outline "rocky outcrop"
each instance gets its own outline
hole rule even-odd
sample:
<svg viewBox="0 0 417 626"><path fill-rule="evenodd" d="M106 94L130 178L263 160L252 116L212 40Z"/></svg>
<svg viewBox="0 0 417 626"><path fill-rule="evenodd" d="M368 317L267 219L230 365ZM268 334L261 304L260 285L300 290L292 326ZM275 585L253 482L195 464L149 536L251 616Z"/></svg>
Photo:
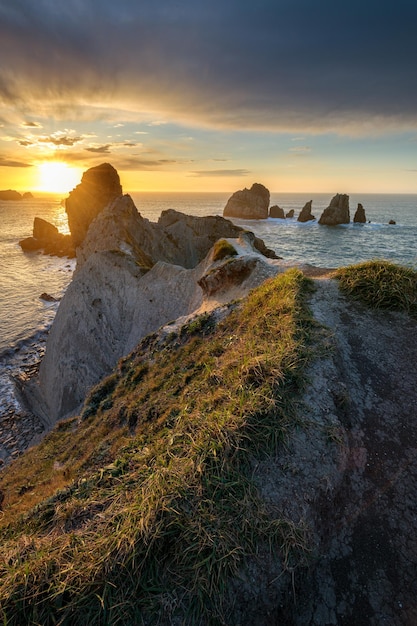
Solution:
<svg viewBox="0 0 417 626"><path fill-rule="evenodd" d="M350 222L349 203L349 196L345 194L336 194L332 199L329 206L323 212L319 220L319 224L326 225L331 225L346 224Z"/></svg>
<svg viewBox="0 0 417 626"><path fill-rule="evenodd" d="M284 209L278 206L278 205L274 205L270 207L269 212L269 217L272 218L285 219L285 216Z"/></svg>
<svg viewBox="0 0 417 626"><path fill-rule="evenodd" d="M49 254L59 256L75 257L75 253L72 242L71 236L60 233L54 225L41 218L34 217L33 236L24 239L18 242L24 252L28 252L42 250L45 254Z"/></svg>
<svg viewBox="0 0 417 626"><path fill-rule="evenodd" d="M157 223L149 222L139 214L130 196L121 195L104 207L92 221L86 235L77 250L77 267L72 280L61 302L48 338L45 356L41 364L38 378L30 382L26 396L31 398L31 406L47 425L52 423L77 409L89 389L113 368L119 358L131 351L144 336L170 321L197 311L207 299L217 302L238 297L242 290L248 290L278 270L267 263L265 255L277 258L274 252L267 249L261 240L222 217L192 217L171 210L163 212ZM231 265L229 256L215 262L212 249L218 239L236 242L236 255Z"/></svg>
<svg viewBox="0 0 417 626"><path fill-rule="evenodd" d="M68 218L68 223L71 233L74 246L78 247L83 241L90 225L93 220L102 210L106 206L116 198L122 194L122 188L117 171L109 163L105 163L91 168L84 173L80 184L71 192L66 200L65 205Z"/></svg>
<svg viewBox="0 0 417 626"><path fill-rule="evenodd" d="M268 210L270 198L269 190L263 185L255 182L250 189L245 188L234 193L229 199L222 214L226 217L233 217L245 219L266 219L268 216Z"/></svg>
<svg viewBox="0 0 417 626"><path fill-rule="evenodd" d="M293 218L295 213L294 209L289 210L286 214L286 218Z"/></svg>
<svg viewBox="0 0 417 626"><path fill-rule="evenodd" d="M312 207L312 200L311 200L305 204L298 217L297 221L300 222L305 222L310 221L315 219L315 216L311 213Z"/></svg>
<svg viewBox="0 0 417 626"><path fill-rule="evenodd" d="M366 217L364 208L362 204L358 202L358 206L354 216L353 222L356 223L366 223Z"/></svg>

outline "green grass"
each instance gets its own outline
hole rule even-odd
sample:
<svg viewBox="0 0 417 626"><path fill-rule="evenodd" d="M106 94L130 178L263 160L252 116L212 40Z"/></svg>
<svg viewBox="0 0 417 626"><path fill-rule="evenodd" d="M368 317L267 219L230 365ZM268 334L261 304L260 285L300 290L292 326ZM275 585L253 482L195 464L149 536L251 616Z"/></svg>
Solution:
<svg viewBox="0 0 417 626"><path fill-rule="evenodd" d="M236 256L238 253L234 247L231 243L224 239L220 239L214 244L213 251L213 262L218 261L223 259L227 257Z"/></svg>
<svg viewBox="0 0 417 626"><path fill-rule="evenodd" d="M401 266L382 260L374 260L347 267L338 269L334 275L339 281L341 289L350 296L374 308L405 311L415 316L417 312L417 272L413 269Z"/></svg>
<svg viewBox="0 0 417 626"><path fill-rule="evenodd" d="M267 510L251 481L251 461L277 449L296 425L296 411L304 366L309 357L308 340L312 322L304 300L309 282L295 269L266 282L241 303L232 305L229 316L216 326L206 315L199 324L195 319L189 332L172 334L162 346L157 335L148 336L130 356L122 360L113 375L91 391L80 420L63 421L38 447L29 451L0 475L0 487L6 496L0 526L2 558L0 562L0 617L6 625L37 624L99 625L134 624L227 624L233 601L228 594L228 582L264 546L289 569L305 561L309 548L308 528ZM30 488L21 490L30 475Z"/></svg>

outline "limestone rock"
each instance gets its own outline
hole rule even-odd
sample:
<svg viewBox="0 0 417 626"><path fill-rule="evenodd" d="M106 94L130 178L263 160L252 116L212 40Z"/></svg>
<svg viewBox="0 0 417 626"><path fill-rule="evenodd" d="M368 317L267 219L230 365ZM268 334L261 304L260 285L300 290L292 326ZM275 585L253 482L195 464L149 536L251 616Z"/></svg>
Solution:
<svg viewBox="0 0 417 626"><path fill-rule="evenodd" d="M270 207L269 212L269 217L273 218L284 219L285 219L285 214L283 208L282 208L277 205L274 205Z"/></svg>
<svg viewBox="0 0 417 626"><path fill-rule="evenodd" d="M294 209L289 210L286 214L286 218L292 218L294 217L294 213L295 213Z"/></svg>
<svg viewBox="0 0 417 626"><path fill-rule="evenodd" d="M83 175L81 183L71 192L65 203L69 226L75 248L82 244L90 224L100 211L117 197L122 194L122 189L117 171L107 162L86 171Z"/></svg>
<svg viewBox="0 0 417 626"><path fill-rule="evenodd" d="M319 220L319 224L326 225L332 225L345 224L350 222L349 203L349 196L346 194L336 194L332 199L329 206L323 212Z"/></svg>
<svg viewBox="0 0 417 626"><path fill-rule="evenodd" d="M227 217L234 217L246 219L266 219L268 216L268 210L270 198L269 190L263 185L255 182L250 189L245 188L234 193L229 199L222 214Z"/></svg>
<svg viewBox="0 0 417 626"><path fill-rule="evenodd" d="M315 218L311 211L312 209L312 200L308 201L310 202L307 202L301 211L298 217L298 221L303 223L309 221L314 220Z"/></svg>

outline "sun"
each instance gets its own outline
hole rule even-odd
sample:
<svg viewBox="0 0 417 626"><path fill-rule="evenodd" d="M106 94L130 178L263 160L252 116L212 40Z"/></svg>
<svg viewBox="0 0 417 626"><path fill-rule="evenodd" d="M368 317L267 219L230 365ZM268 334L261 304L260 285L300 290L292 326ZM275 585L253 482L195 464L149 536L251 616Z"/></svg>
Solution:
<svg viewBox="0 0 417 626"><path fill-rule="evenodd" d="M53 193L67 193L70 191L80 182L82 173L81 168L72 167L64 162L58 161L45 161L37 166L39 173L39 179L38 190L41 191Z"/></svg>

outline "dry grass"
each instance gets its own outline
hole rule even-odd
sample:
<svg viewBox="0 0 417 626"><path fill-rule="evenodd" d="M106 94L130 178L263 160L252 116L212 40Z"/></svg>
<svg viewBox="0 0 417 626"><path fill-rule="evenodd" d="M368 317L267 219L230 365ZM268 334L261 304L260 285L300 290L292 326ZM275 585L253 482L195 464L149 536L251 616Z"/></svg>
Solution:
<svg viewBox="0 0 417 626"><path fill-rule="evenodd" d="M72 420L62 424L39 445L11 466L0 478L0 488L7 494L0 531L3 559L0 565L0 614L5 624L137 624L170 623L177 618L181 624L228 623L227 581L263 541L286 564L294 565L307 551L307 530L286 519L270 519L250 479L250 458L276 449L294 426L296 396L302 384L301 372L308 355L306 344L311 321L304 303L306 279L294 269L263 284L216 326L208 315L162 344L156 335L147 338L131 356L121 361L116 372L91 392L79 424ZM19 489L31 475L29 490Z"/></svg>
<svg viewBox="0 0 417 626"><path fill-rule="evenodd" d="M339 280L342 290L352 297L374 308L405 311L413 315L417 315L417 272L410 268L399 266L388 261L380 260L374 260L339 269L333 275Z"/></svg>

